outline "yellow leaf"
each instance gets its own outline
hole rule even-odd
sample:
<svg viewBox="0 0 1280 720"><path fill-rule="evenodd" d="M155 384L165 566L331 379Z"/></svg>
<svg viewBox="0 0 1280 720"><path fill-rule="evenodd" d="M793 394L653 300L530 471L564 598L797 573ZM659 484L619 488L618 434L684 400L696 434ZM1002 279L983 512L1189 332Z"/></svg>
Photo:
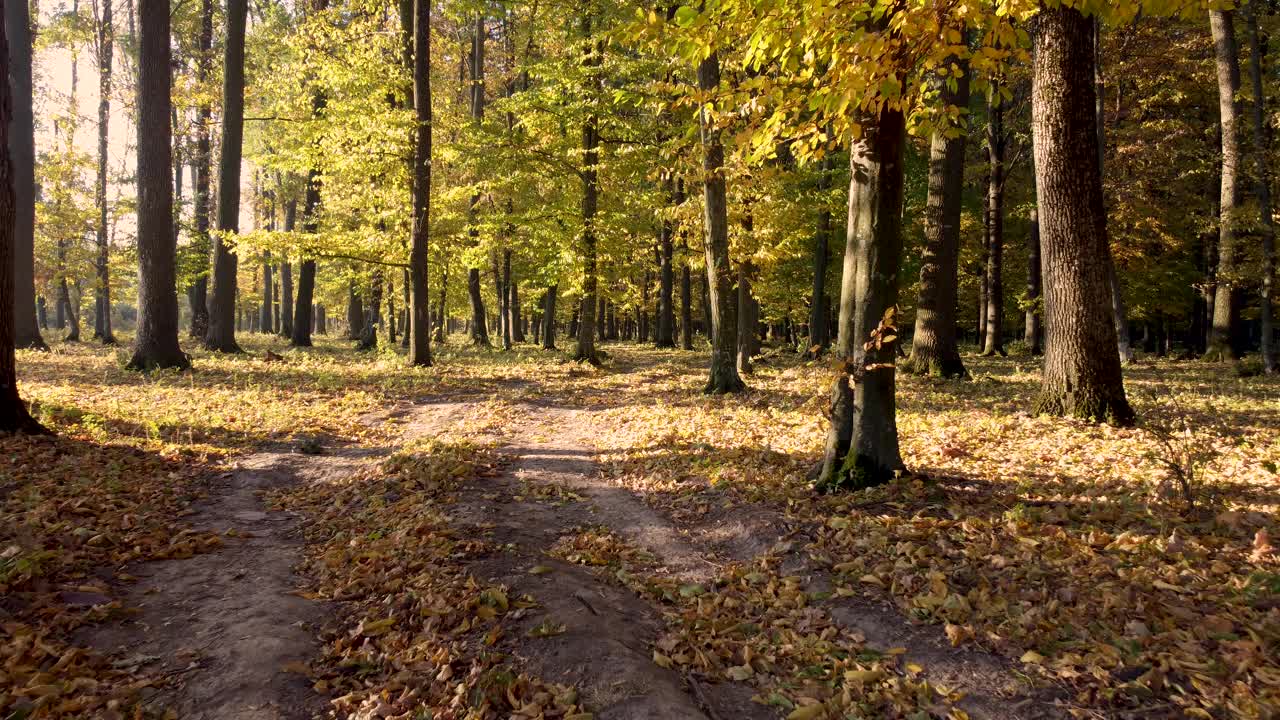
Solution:
<svg viewBox="0 0 1280 720"><path fill-rule="evenodd" d="M815 720L824 716L825 712L825 707L820 704L815 704L796 708L787 716L787 720Z"/></svg>
<svg viewBox="0 0 1280 720"><path fill-rule="evenodd" d="M1029 650L1021 656L1021 662L1031 664L1042 664L1046 658L1033 650Z"/></svg>

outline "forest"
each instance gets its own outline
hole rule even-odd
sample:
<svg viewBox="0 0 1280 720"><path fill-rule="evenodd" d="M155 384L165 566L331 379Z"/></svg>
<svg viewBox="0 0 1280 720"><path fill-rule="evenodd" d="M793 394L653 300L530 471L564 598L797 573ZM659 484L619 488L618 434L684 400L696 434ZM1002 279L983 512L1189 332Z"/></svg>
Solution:
<svg viewBox="0 0 1280 720"><path fill-rule="evenodd" d="M1269 47L1280 18L1275 0L716 0L652 5L603 0L3 0L0 99L0 720L731 720L1280 719L1280 422L1274 298L1280 67Z"/></svg>

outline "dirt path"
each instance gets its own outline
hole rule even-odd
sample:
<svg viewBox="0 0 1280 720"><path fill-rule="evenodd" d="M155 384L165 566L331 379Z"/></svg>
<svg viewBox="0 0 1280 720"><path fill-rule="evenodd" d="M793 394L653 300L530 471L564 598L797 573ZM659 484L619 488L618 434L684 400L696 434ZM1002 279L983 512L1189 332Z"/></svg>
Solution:
<svg viewBox="0 0 1280 720"><path fill-rule="evenodd" d="M313 692L305 675L297 671L317 651L314 625L326 608L292 593L301 584L294 573L304 542L295 532L296 518L286 513L268 512L261 498L262 492L352 471L375 453L369 449L345 448L322 455L306 455L280 448L245 456L230 472L220 476L208 499L196 506L191 522L196 529L225 532L223 549L191 558L148 563L130 569L139 580L127 589L123 604L138 611L126 620L93 628L81 639L93 647L116 654L120 666L134 667L165 680L149 700L153 707L166 709L182 720L304 720L325 711L328 701Z"/></svg>

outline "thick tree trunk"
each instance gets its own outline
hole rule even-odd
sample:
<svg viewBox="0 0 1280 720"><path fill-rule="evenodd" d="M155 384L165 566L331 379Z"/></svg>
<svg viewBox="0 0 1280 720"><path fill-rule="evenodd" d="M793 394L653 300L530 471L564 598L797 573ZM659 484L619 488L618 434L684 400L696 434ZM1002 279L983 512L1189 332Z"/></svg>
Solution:
<svg viewBox="0 0 1280 720"><path fill-rule="evenodd" d="M47 430L32 418L25 403L20 398L17 387L14 345L14 286L15 230L17 211L15 204L13 163L10 154L9 134L12 122L11 113L12 103L10 82L0 82L0 432L21 432L33 434L48 434ZM0 13L0 78L9 77L9 51L6 36L7 17L8 13Z"/></svg>
<svg viewBox="0 0 1280 720"><path fill-rule="evenodd" d="M313 315L313 302L316 272L316 260L304 258L300 264L292 332L289 344L294 347L312 347L312 337L313 321L317 321L317 329L323 334L323 327ZM314 234L317 228L316 214L320 199L320 179L317 171L313 170L309 173L304 204L303 233Z"/></svg>
<svg viewBox="0 0 1280 720"><path fill-rule="evenodd" d="M1033 130L1037 193L1040 210L1046 337L1046 350L1041 394L1035 406L1041 412L1123 424L1132 423L1134 416L1125 396L1117 345L1115 327L1110 311L1110 287L1107 268L1110 254L1103 203L1094 100L1092 22L1074 8L1060 7L1041 10L1035 35L1032 89Z"/></svg>
<svg viewBox="0 0 1280 720"><path fill-rule="evenodd" d="M826 196L831 184L832 155L829 153L822 158L818 185L821 207L819 211L814 239L814 246L812 260L812 283L809 328L809 346L807 354L812 357L826 351L830 345L830 329L827 324L826 309L826 278L830 254L831 212L826 203ZM966 76L963 80L967 88L968 81Z"/></svg>
<svg viewBox="0 0 1280 720"><path fill-rule="evenodd" d="M906 366L908 371L948 378L963 377L966 373L958 348L956 315L958 276L958 262L967 128L962 128L952 139L935 132L931 141L925 221L925 245L921 259L919 288L911 354ZM970 96L970 80L968 67L965 61L954 91L944 88L944 103L961 108L968 108Z"/></svg>
<svg viewBox="0 0 1280 720"><path fill-rule="evenodd" d="M1275 230L1270 183L1271 175L1268 159L1268 130L1266 122L1266 98L1264 92L1264 48L1259 33L1257 13L1257 0L1250 0L1244 8L1250 52L1250 65L1249 72L1252 95L1251 111L1256 191L1260 213L1262 241L1262 268L1260 309L1261 351L1264 373L1275 374L1277 370L1272 312L1272 299L1275 259Z"/></svg>
<svg viewBox="0 0 1280 720"><path fill-rule="evenodd" d="M431 320L429 306L429 283L428 264L432 139L432 105L430 81L430 0L415 0L413 29L414 39L414 102L417 125L415 135L413 177L413 236L410 262L411 294L409 364L416 366L430 366L432 362L430 348Z"/></svg>
<svg viewBox="0 0 1280 720"><path fill-rule="evenodd" d="M699 118L700 133L703 150L705 244L711 349L709 376L704 393L721 394L743 390L745 386L736 368L737 338L737 304L734 295L733 272L729 255L726 184L724 173L724 152L720 131L704 109ZM720 67L717 54L713 52L698 65L697 74L699 89L706 94L717 92L720 85Z"/></svg>
<svg viewBox="0 0 1280 720"><path fill-rule="evenodd" d="M238 259L233 249L223 242L221 235L225 233L238 233L240 204L240 183L243 131L246 0L226 0L226 38L224 50L224 66L221 157L219 165L218 209L217 226L220 233L213 241L213 265L212 290L209 302L209 326L205 341L206 348L214 351L234 353L242 352L235 339L234 321Z"/></svg>
<svg viewBox="0 0 1280 720"><path fill-rule="evenodd" d="M1240 177L1241 150L1240 145L1240 72L1232 11L1214 10L1210 13L1211 29L1215 44L1220 114L1221 139L1220 209L1217 271L1213 313L1205 358L1211 360L1227 360L1236 356L1232 344L1238 310L1236 299L1237 228L1241 204Z"/></svg>
<svg viewBox="0 0 1280 720"><path fill-rule="evenodd" d="M98 211L95 242L97 251L96 261L94 338L110 345L117 343L111 328L111 315L107 213L107 173L109 128L114 42L114 32L112 0L102 0L102 15L97 34L99 73L98 141L97 178L95 189L95 203Z"/></svg>
<svg viewBox="0 0 1280 720"><path fill-rule="evenodd" d="M829 429L817 487L828 489L856 489L884 483L904 468L899 449L896 422L895 339L881 340L897 333L885 326L892 324L902 252L903 156L906 139L905 118L899 110L885 109L850 146L851 179L836 351L844 366L832 388Z"/></svg>
<svg viewBox="0 0 1280 720"><path fill-rule="evenodd" d="M1042 334L1039 303L1042 293L1040 236L1038 207L1033 205L1030 211L1028 240L1026 296L1027 304L1025 315L1024 340L1031 354L1038 355L1042 352Z"/></svg>
<svg viewBox="0 0 1280 720"><path fill-rule="evenodd" d="M364 313L362 300L353 281L348 283L348 293L346 314L347 324L346 340L358 340L362 333L364 325Z"/></svg>
<svg viewBox="0 0 1280 720"><path fill-rule="evenodd" d="M11 57L9 72L13 95L8 142L12 163L15 204L14 247L14 343L17 348L48 350L37 324L35 301L34 228L35 216L35 153L32 74L32 39L28 4L24 1L10 0L4 3L7 39Z"/></svg>
<svg viewBox="0 0 1280 720"><path fill-rule="evenodd" d="M168 0L139 0L140 27L138 69L138 156L137 161L138 195L138 321L130 369L189 368L190 362L178 345L179 319L176 283L176 236L174 232L173 199L170 173L172 168L170 70L170 6Z"/></svg>
<svg viewBox="0 0 1280 720"><path fill-rule="evenodd" d="M558 285L553 284L547 290L543 312L542 331L542 347L546 350L555 350L556 320L556 306L558 290Z"/></svg>

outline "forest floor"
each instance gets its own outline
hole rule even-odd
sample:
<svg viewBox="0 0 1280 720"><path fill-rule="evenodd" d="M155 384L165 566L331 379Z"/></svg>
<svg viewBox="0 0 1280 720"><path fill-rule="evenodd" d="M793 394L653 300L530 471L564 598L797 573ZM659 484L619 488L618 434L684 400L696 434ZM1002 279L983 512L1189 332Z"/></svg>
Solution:
<svg viewBox="0 0 1280 720"><path fill-rule="evenodd" d="M246 357L195 356L195 373L142 376L122 370L125 351L59 343L51 353L19 353L20 388L56 438L0 438L0 718L436 718L840 718L1277 717L1280 712L1280 560L1270 541L1280 506L1280 382L1197 363L1149 362L1127 369L1126 384L1144 425L1119 429L1027 414L1039 379L1035 358L967 359L974 378L961 382L899 376L899 429L910 474L882 488L844 495L816 495L804 479L821 451L830 369L786 354L766 353L740 396L704 397L704 355L610 343L607 367L594 369L528 347L507 353L445 347L433 369L408 369L389 352L358 355L336 340L266 363L263 352L281 341L249 336ZM1164 460L1195 468L1189 507Z"/></svg>

